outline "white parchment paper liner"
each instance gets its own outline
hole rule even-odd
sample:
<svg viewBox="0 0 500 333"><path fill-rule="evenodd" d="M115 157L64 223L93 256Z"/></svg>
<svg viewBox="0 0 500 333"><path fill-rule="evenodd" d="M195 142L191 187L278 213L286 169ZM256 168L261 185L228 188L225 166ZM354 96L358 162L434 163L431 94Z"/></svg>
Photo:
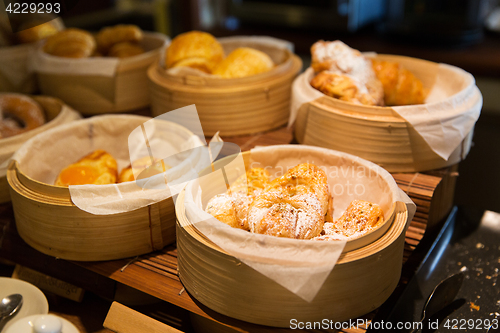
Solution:
<svg viewBox="0 0 500 333"><path fill-rule="evenodd" d="M438 64L438 70L435 83L431 88L425 104L418 105L390 107L399 115L412 125L433 151L446 161L473 128L479 116L482 105L482 96L475 83L474 77L460 68L444 64ZM310 82L314 75L313 69L309 68L296 78L292 86L291 114L289 120L289 126L292 126L302 105L317 99L326 96L311 86Z"/></svg>
<svg viewBox="0 0 500 333"><path fill-rule="evenodd" d="M149 57L150 52L155 52L162 48L169 43L169 38L163 34L151 32L144 32L144 37L140 44L147 52L136 56L123 59L109 57L96 57L75 59L53 56L42 51L43 43L39 44L30 61L32 69L36 72L55 74L72 74L86 76L97 75L107 77L113 77L119 64L123 62L138 61L142 58Z"/></svg>
<svg viewBox="0 0 500 333"><path fill-rule="evenodd" d="M53 184L59 173L65 167L97 149L103 149L112 155L118 163L118 171L130 164L130 160L144 155L143 151L148 151L142 138L144 145L142 151L140 147L141 142L137 139L136 151L129 157L128 143L130 134L142 124L147 124L151 147L161 147L162 157L169 156L178 157L178 166L171 158L172 169L166 171L170 179L177 179L184 176L185 172L191 170L191 163L198 163L202 157L200 150L191 148L204 146L204 142L180 125L147 117L128 115L103 115L90 118L59 127L55 129L44 133L30 140L17 151L13 158L18 161L20 169L29 177L47 184ZM160 201L170 197L173 191L181 189L166 186L163 175L161 175L161 186L154 188L142 188L135 182L105 185L88 185L70 186L69 190L73 203L83 210L93 214L103 215L121 213L137 209ZM177 153L188 150L190 159L182 160L187 156ZM206 166L211 161L205 161L202 165L193 167L199 169Z"/></svg>
<svg viewBox="0 0 500 333"><path fill-rule="evenodd" d="M52 128L81 118L80 114L66 105L62 105L61 111L58 116L52 120L37 128L25 133L7 138L1 139L0 150L0 177L4 177L6 175L7 169L13 155L26 141L36 135Z"/></svg>
<svg viewBox="0 0 500 333"><path fill-rule="evenodd" d="M319 241L288 239L250 233L240 229L233 228L217 220L203 210L213 194L226 192L226 183L220 169L190 183L185 188L185 206L187 217L205 236L231 255L273 280L307 301L312 301L336 263L346 243L345 241ZM251 160L250 167L265 167L274 176L279 176L288 169L300 163L307 162L315 163L327 172L330 189L334 196L334 217L339 217L353 199L363 199L380 204L386 215L397 200L407 204L410 222L413 217L416 207L406 194L399 189L391 175L377 165L352 155L322 148L299 145L285 145L283 146L273 146L251 150ZM232 182L245 171L242 157L233 161L225 167L225 176ZM210 195L204 195L202 184L210 184ZM364 185L364 193L359 195L347 191L349 187L354 191L357 184L358 194Z"/></svg>
<svg viewBox="0 0 500 333"><path fill-rule="evenodd" d="M226 56L232 51L238 47L242 47L244 46L257 48L269 55L277 67L285 62L285 52L279 52L279 50L288 50L293 53L294 49L294 44L288 41L268 36L233 36L229 37L223 37L217 39L223 47ZM182 76L188 75L193 76L211 77L217 78L217 76L210 74L208 74L200 70L188 67L176 67L165 70L171 75ZM165 69L165 60L166 50L169 45L165 45L161 53L161 56L159 60L159 67ZM277 49L277 51L272 49Z"/></svg>

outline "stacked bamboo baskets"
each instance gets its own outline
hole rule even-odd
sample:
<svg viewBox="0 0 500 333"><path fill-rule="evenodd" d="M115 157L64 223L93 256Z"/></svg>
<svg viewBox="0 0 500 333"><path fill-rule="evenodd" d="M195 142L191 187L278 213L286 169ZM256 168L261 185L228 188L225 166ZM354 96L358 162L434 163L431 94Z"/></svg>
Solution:
<svg viewBox="0 0 500 333"><path fill-rule="evenodd" d="M298 111L295 123L295 136L298 142L306 144L330 148L356 155L376 163L391 172L416 172L444 168L458 163L466 157L471 147L473 130L469 131L447 160L438 155L412 126L390 107L374 107L349 103L325 95L317 99L303 104ZM397 62L412 72L423 83L424 87L429 88L435 84L439 64L423 60L403 56L383 55L377 55L375 59ZM454 103L449 99L442 102L443 108L460 107L460 101ZM457 68L453 75L461 75L461 79L469 74ZM456 85L457 77L450 77L446 83L451 86ZM480 96L476 103L481 103Z"/></svg>
<svg viewBox="0 0 500 333"><path fill-rule="evenodd" d="M73 203L69 188L52 185L37 179L39 176L26 172L26 164L38 163L31 149L36 145L49 144L54 136L52 131L28 141L22 148L28 157L20 162L13 160L9 166L7 174L18 233L28 244L43 253L68 260L91 261L110 260L134 256L161 249L166 245L175 241L175 217L173 200L169 198L134 209L105 215L96 215L80 209ZM149 117L123 115L98 116L102 121L98 127L94 122L94 117L56 129L58 137L65 137L63 145L67 145L71 141L77 127L88 132L91 148L96 144L95 135L110 136L109 140L116 140L112 130L106 128L107 124L115 125L119 123L126 125L120 127L133 129L150 119ZM177 134L187 140L192 137L192 133L186 129L174 124L179 130ZM123 150L127 153L127 140L123 140ZM128 183L116 184L118 191ZM54 160L64 158L66 156L54 156ZM62 162L67 165L75 161ZM107 147L94 147L102 149ZM115 194L118 200L119 194Z"/></svg>
<svg viewBox="0 0 500 333"><path fill-rule="evenodd" d="M197 110L205 136L212 136L219 130L221 135L232 136L251 134L274 129L286 124L289 116L291 85L295 77L302 67L302 61L288 49L256 41L231 39L221 42L227 55L235 47L244 46L258 49L270 55L277 66L269 72L243 78L223 79L212 76L178 75L169 74L161 64L154 64L147 70L150 83L151 105L152 111L155 116L187 105L196 104Z"/></svg>
<svg viewBox="0 0 500 333"><path fill-rule="evenodd" d="M78 113L67 106L61 101L52 97L42 96L32 96L32 98L40 104L45 114L46 123L40 127L28 132L23 133L19 135L3 139L0 139L0 161L2 161L0 164L7 163L7 161L23 143L32 137L40 133L69 122L79 119L81 117ZM9 189L6 176L7 164L4 168L0 169L0 203L2 203L10 201Z"/></svg>
<svg viewBox="0 0 500 333"><path fill-rule="evenodd" d="M95 74L95 75L75 73L71 69L76 66L82 66L93 67L94 59L71 59L49 56L54 63L53 67L68 68L67 72L61 73L59 69L55 71L51 69L37 70L38 83L42 92L45 94L57 97L84 114L89 115L130 111L147 107L150 103L148 87L147 68L158 59L162 47L168 39L162 34L145 32L141 44L148 52L135 56L117 60L117 64L110 62L110 66L116 66L113 76ZM107 58L98 58L107 60Z"/></svg>
<svg viewBox="0 0 500 333"><path fill-rule="evenodd" d="M179 196L176 203L178 264L179 277L188 292L201 303L213 310L233 318L257 324L279 327L290 327L292 319L299 321L320 321L326 318L335 321L342 321L358 317L375 309L387 299L397 285L400 277L406 228L408 221L408 210L404 203L397 201L389 214L385 216L387 228L384 233L373 239L367 238L362 245L354 246L347 245L316 296L310 303L306 301L228 253L209 239L189 220L184 203L185 190ZM200 185L204 190L201 197L211 196L211 184L204 184L202 179ZM248 169L249 152L244 152L244 159Z"/></svg>

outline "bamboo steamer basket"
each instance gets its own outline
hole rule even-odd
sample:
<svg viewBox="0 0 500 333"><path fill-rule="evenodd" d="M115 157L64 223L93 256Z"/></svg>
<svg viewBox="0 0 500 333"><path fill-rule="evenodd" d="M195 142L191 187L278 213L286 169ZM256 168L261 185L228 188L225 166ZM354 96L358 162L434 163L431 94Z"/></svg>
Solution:
<svg viewBox="0 0 500 333"><path fill-rule="evenodd" d="M185 189L179 196L176 202L177 227L178 269L181 281L188 292L201 303L213 310L229 317L255 324L278 327L290 327L290 320L295 319L299 321L320 321L326 318L335 321L342 321L358 317L379 307L390 295L398 284L401 272L406 226L408 222L408 211L404 203L397 201L385 218L383 233L373 237L368 237L358 244L347 244L336 264L312 302L308 302L299 297L231 255L212 242L189 221L184 206ZM210 184L200 183L201 187L209 189L205 195L212 197L215 193L210 192ZM248 169L249 152L244 152L243 156Z"/></svg>
<svg viewBox="0 0 500 333"><path fill-rule="evenodd" d="M158 250L175 241L175 216L173 199L170 198L136 209L114 214L102 215L95 215L79 208L73 202L68 188L57 186L40 181L23 171L23 167L18 161L14 160L10 163L7 175L18 233L30 246L48 255L69 260L84 261L99 261L126 258ZM151 118L142 116L122 115L103 116L109 123L124 122L130 123L131 128L138 126ZM71 140L71 134L77 126L89 126L92 117L58 129L67 135L66 140ZM193 135L190 131L177 125L180 129L179 135L183 135L187 139ZM50 141L49 132L42 138L36 137L38 143L44 144L39 140ZM111 135L102 128L98 130L103 135ZM30 145L22 147L30 154ZM124 142L124 149L127 149L127 142ZM95 126L91 127L91 131L96 131ZM75 162L70 160L66 165ZM117 184L118 188L124 184Z"/></svg>
<svg viewBox="0 0 500 333"><path fill-rule="evenodd" d="M142 43L147 52L133 57L119 59L113 76L77 74L73 74L69 69L67 73L52 73L37 70L38 83L43 93L58 97L85 115L93 115L107 113L116 113L136 110L149 106L150 102L148 89L147 68L159 58L160 50L167 40L165 35L145 32ZM69 59L50 56L53 60L60 61L62 66L72 67L65 65ZM75 59L71 61L76 66L79 59Z"/></svg>
<svg viewBox="0 0 500 333"><path fill-rule="evenodd" d="M41 105L45 113L46 121L44 125L25 133L8 138L0 139L0 161L5 161L0 164L7 163L7 161L23 143L32 137L40 133L75 120L80 119L80 115L75 111L56 98L45 96L30 96ZM6 176L7 164L4 169L2 164L0 171L0 204L11 201L10 200L9 188Z"/></svg>
<svg viewBox="0 0 500 333"><path fill-rule="evenodd" d="M305 103L300 107L294 125L295 137L299 143L324 147L346 152L363 158L378 164L390 172L419 172L447 167L458 163L466 157L472 145L473 129L465 136L461 143L446 160L433 151L425 141L410 124L390 107L378 107L361 105L345 102L325 95L315 100ZM435 82L439 64L424 60L402 56L390 55L376 55L376 59L397 62L412 72L423 84L427 88L432 87Z"/></svg>
<svg viewBox="0 0 500 333"><path fill-rule="evenodd" d="M152 113L156 116L172 110L192 104L196 105L203 130L206 136L211 136L220 131L221 135L232 136L252 134L277 128L287 123L289 115L291 88L292 81L302 68L302 60L289 50L256 41L234 40L221 41L226 54L238 47L245 46L261 50L271 56L277 67L267 72L243 78L224 79L213 76L177 75L169 74L161 64L155 63L148 69Z"/></svg>

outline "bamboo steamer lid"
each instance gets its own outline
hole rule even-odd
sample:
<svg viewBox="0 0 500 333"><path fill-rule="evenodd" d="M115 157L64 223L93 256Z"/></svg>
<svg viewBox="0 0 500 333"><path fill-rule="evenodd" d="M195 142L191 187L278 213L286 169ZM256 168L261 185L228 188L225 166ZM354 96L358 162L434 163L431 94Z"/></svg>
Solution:
<svg viewBox="0 0 500 333"><path fill-rule="evenodd" d="M175 216L173 199L169 198L139 206L133 209L122 209L123 212L97 215L81 209L73 202L69 188L52 185L51 179L64 167L74 162L73 158L69 162L67 155L84 157L85 151L80 156L78 151L71 154L64 147L73 147L72 142L82 142L81 149L106 149L105 142L117 141L114 150L124 147L120 157L117 151L108 151L118 160L128 158L128 133L152 118L128 115L107 115L85 119L37 136L23 145L24 154L19 161L13 160L10 164L7 174L18 233L28 244L41 252L52 256L69 260L88 261L112 260L134 256L161 249L175 241ZM191 132L177 124L171 124L176 130L175 134L179 145L193 136ZM116 190L121 190L123 195L128 194L123 189L131 184L121 183L116 185ZM65 139L57 145L53 145L56 137ZM39 149L51 143L51 150ZM51 166L46 162L55 161L52 169L45 169ZM121 199L121 194L114 194L116 200ZM53 154L65 150L67 154L62 153ZM38 170L33 169L34 164L38 166ZM47 155L47 160L39 160ZM167 134L173 137L173 132ZM102 136L98 141L97 136Z"/></svg>
<svg viewBox="0 0 500 333"><path fill-rule="evenodd" d="M0 159L2 166L0 169L0 203L10 202L9 188L6 176L8 160L22 144L32 137L40 133L60 125L68 123L75 120L80 119L80 115L75 111L56 98L45 96L30 96L41 105L45 113L46 119L46 123L38 128L15 136L3 139L0 139Z"/></svg>
<svg viewBox="0 0 500 333"><path fill-rule="evenodd" d="M335 266L312 301L308 302L227 252L208 238L189 220L184 202L186 188L179 196L176 203L177 227L178 267L180 280L188 292L201 303L213 310L230 317L256 324L279 327L289 327L292 319L299 321L320 321L326 318L335 321L342 321L358 317L375 309L387 299L399 281L401 270L406 228L408 221L408 210L404 203L397 201L385 218L386 231L374 239L366 239L362 245L350 246L348 242ZM207 195L211 197L210 184L199 183L204 190L208 188ZM249 152L244 152L245 162L248 168Z"/></svg>
<svg viewBox="0 0 500 333"><path fill-rule="evenodd" d="M419 172L447 167L458 163L466 157L472 146L473 128L469 131L463 130L464 134L461 141L446 159L436 153L413 126L392 108L360 105L346 102L324 95L323 96L303 104L299 107L294 124L295 137L299 143L329 148L356 155L378 164L390 172ZM427 89L438 85L446 96L442 100L426 106L447 111L456 108L454 119L460 119L460 114L464 114L463 119L471 117L470 110L477 110L477 118L483 101L481 95L475 84L473 77L468 73L455 67L447 65L447 79L437 77L441 64L409 57L390 55L375 55L376 59L397 62L410 71L419 79ZM298 96L302 92L294 91L294 95ZM308 69L303 75L312 71ZM310 86L306 89L315 89Z"/></svg>
<svg viewBox="0 0 500 333"><path fill-rule="evenodd" d="M195 103L205 136L213 136L217 131L226 136L246 135L271 130L286 124L289 115L291 88L292 81L302 68L302 61L288 49L268 43L262 42L258 38L251 40L243 38L241 40L236 37L221 42L226 54L238 47L243 46L255 48L268 54L277 66L271 70L267 72L243 78L223 79L213 76L198 76L190 74L174 75L166 71L161 64L153 64L148 71L152 112L154 116L188 105Z"/></svg>

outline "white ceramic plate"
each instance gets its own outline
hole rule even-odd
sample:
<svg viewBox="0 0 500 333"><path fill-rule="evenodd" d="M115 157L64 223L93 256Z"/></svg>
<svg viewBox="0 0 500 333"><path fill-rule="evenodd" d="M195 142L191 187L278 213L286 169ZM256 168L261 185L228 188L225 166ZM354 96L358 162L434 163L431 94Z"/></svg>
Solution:
<svg viewBox="0 0 500 333"><path fill-rule="evenodd" d="M48 303L46 298L42 291L35 286L27 282L16 279L4 277L0 277L0 299L12 294L18 293L23 296L23 305L19 311L5 326L2 332L4 332L18 320L31 315L42 314L48 314Z"/></svg>
<svg viewBox="0 0 500 333"><path fill-rule="evenodd" d="M55 320L54 319L59 320L62 327L61 332L66 333L79 333L79 331L72 323L65 319L61 317L52 315L33 315L26 317L22 318L18 320L13 324L8 329L3 332L8 333L33 333L36 319L41 319L44 324L48 324L47 319ZM52 330L48 329L47 332ZM49 326L52 328L55 326Z"/></svg>

